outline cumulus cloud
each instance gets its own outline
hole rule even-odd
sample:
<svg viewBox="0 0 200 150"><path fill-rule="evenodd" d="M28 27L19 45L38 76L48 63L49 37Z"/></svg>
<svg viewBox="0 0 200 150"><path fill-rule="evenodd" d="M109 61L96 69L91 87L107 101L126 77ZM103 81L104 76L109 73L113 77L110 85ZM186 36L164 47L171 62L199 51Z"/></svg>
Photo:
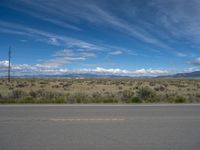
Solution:
<svg viewBox="0 0 200 150"><path fill-rule="evenodd" d="M11 64L12 71L12 75L17 75L15 76L22 75L61 75L75 73L83 74L86 73L104 75L116 75L135 76L154 76L166 74L170 74L169 73L167 70L145 69L134 70L130 70L115 68L106 68L98 67L94 69L90 69L84 68L86 69L69 70L65 68L55 67L57 66L52 67L52 65L46 64L37 64L33 65L23 64ZM7 74L8 62L7 60L3 60L5 61L0 61L0 76L4 76Z"/></svg>
<svg viewBox="0 0 200 150"><path fill-rule="evenodd" d="M3 74L5 74L6 73L8 69L7 70L9 63L7 60L3 60L5 61L0 61L0 75Z"/></svg>
<svg viewBox="0 0 200 150"><path fill-rule="evenodd" d="M29 64L11 64L11 70L13 75L31 75L48 74L46 75L51 74L51 75L55 74L59 74L66 73L67 71L67 69L59 68L52 68L52 66L43 64L27 65ZM8 65L8 61L6 60L4 61L0 61L0 76L5 76L7 73Z"/></svg>
<svg viewBox="0 0 200 150"><path fill-rule="evenodd" d="M5 61L0 61L0 67L3 68L8 67L9 63L6 59Z"/></svg>
<svg viewBox="0 0 200 150"><path fill-rule="evenodd" d="M190 62L194 65L200 65L200 57L195 60L196 61Z"/></svg>
<svg viewBox="0 0 200 150"><path fill-rule="evenodd" d="M95 73L110 74L127 74L130 72L128 70L124 70L120 69L116 68L118 69L112 69L114 68L107 69L99 67L95 68L97 69L83 69L80 71L87 73L87 72L91 73Z"/></svg>
<svg viewBox="0 0 200 150"><path fill-rule="evenodd" d="M167 74L170 73L166 70L158 70L154 69L156 70L152 69L138 69L140 70L136 70L132 72L133 74L144 75L156 75Z"/></svg>
<svg viewBox="0 0 200 150"><path fill-rule="evenodd" d="M89 70L87 71L99 73L114 74L134 76L137 75L137 76L140 75L138 76L143 75L158 75L166 74L170 73L166 70L162 70L150 69L142 69L134 70L118 69L120 68L112 69L114 68L108 69L98 67L95 69Z"/></svg>

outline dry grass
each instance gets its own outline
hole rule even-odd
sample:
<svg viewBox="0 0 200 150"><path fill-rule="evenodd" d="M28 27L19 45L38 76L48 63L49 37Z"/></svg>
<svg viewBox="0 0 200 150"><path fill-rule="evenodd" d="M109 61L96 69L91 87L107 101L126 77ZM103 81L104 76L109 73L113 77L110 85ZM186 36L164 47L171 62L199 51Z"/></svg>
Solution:
<svg viewBox="0 0 200 150"><path fill-rule="evenodd" d="M200 102L200 79L13 79L9 84L6 79L0 79L0 103L184 103L195 103Z"/></svg>

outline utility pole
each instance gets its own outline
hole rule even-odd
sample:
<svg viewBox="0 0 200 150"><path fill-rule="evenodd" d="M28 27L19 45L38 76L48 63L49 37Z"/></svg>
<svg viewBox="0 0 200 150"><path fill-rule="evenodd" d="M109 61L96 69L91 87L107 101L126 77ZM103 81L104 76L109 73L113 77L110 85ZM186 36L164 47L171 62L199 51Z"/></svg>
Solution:
<svg viewBox="0 0 200 150"><path fill-rule="evenodd" d="M9 62L8 67L8 82L10 82L11 76L11 47L9 47L8 58Z"/></svg>

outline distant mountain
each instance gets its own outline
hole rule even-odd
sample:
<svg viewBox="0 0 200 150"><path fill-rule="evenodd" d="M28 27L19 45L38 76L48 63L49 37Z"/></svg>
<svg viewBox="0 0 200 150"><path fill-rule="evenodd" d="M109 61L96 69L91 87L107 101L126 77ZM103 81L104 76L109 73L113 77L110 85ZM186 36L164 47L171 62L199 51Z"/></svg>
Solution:
<svg viewBox="0 0 200 150"><path fill-rule="evenodd" d="M173 75L159 76L155 77L149 76L135 76L133 77L129 76L117 75L101 74L79 73L64 74L60 75L42 75L44 74L36 75L27 75L11 76L14 78L200 78L200 71L193 71L195 72L185 73L178 73ZM1 78L5 78L8 76L1 76Z"/></svg>
<svg viewBox="0 0 200 150"><path fill-rule="evenodd" d="M115 75L104 75L100 74L102 75L98 74L90 74L87 73L83 74L70 74L62 75L61 77L76 78L131 78L129 76L125 76Z"/></svg>
<svg viewBox="0 0 200 150"><path fill-rule="evenodd" d="M55 75L27 75L13 76L11 77L18 78L130 78L132 77L126 76L115 75L111 75L95 74L91 74L85 73L79 74L73 73L75 74L71 74ZM6 76L3 77L6 78Z"/></svg>
<svg viewBox="0 0 200 150"><path fill-rule="evenodd" d="M159 78L200 78L200 71L193 71L195 72L183 73L178 73L173 75L163 76L159 76Z"/></svg>

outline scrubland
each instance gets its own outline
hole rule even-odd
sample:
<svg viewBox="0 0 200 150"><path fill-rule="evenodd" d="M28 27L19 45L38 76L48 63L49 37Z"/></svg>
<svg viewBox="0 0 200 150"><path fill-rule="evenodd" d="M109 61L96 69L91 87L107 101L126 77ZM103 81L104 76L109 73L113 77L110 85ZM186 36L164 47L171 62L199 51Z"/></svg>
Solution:
<svg viewBox="0 0 200 150"><path fill-rule="evenodd" d="M0 79L0 103L65 103L73 104L76 103L200 103L200 79L134 79L38 79L28 78L26 79L12 79L10 83L5 79Z"/></svg>

